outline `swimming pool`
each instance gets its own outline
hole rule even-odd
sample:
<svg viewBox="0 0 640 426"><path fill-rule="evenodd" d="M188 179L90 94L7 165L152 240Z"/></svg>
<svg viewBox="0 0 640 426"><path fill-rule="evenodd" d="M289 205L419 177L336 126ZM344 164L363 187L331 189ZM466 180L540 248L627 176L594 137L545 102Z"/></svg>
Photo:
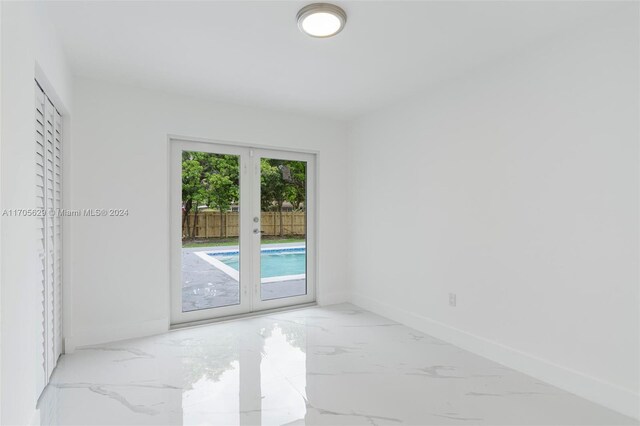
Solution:
<svg viewBox="0 0 640 426"><path fill-rule="evenodd" d="M296 247L274 248L265 248L261 249L261 263L260 267L261 277L261 283L269 282L284 281L298 279L304 279L306 272L306 251L305 246L294 246ZM236 250L217 250L206 252L196 252L198 256L235 279L239 280L239 252Z"/></svg>

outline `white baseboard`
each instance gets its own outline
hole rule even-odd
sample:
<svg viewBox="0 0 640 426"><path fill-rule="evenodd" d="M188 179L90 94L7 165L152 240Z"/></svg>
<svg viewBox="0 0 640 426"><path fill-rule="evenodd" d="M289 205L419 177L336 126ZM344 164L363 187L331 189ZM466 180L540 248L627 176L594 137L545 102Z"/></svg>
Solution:
<svg viewBox="0 0 640 426"><path fill-rule="evenodd" d="M631 390L609 383L577 371L556 364L510 347L461 330L431 319L358 294L352 294L350 298L351 303L375 313L413 328L462 348L519 371L613 410L636 419L640 419L640 395Z"/></svg>
<svg viewBox="0 0 640 426"><path fill-rule="evenodd" d="M41 426L42 424L40 416L40 410L36 408L32 414L31 419L29 423L29 426Z"/></svg>
<svg viewBox="0 0 640 426"><path fill-rule="evenodd" d="M64 344L65 353L72 353L76 348L85 346L94 345L147 336L163 333L169 330L169 318L162 318L162 319L146 321L134 324L117 326L117 325L102 327L98 329L84 330L79 330L74 336L64 338Z"/></svg>
<svg viewBox="0 0 640 426"><path fill-rule="evenodd" d="M323 293L321 292L318 296L317 302L319 306L324 306L336 304L345 303L349 301L349 294L345 292L341 292Z"/></svg>

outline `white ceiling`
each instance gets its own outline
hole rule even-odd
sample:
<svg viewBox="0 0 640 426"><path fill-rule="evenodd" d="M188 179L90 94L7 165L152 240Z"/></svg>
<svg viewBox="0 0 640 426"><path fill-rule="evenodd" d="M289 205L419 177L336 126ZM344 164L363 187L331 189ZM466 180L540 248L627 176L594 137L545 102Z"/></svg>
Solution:
<svg viewBox="0 0 640 426"><path fill-rule="evenodd" d="M349 119L426 89L465 70L510 54L537 40L567 30L607 12L617 5L605 2L458 2L336 1L348 14L347 26L338 36L328 39L314 39L299 32L295 19L297 11L308 2L289 1L163 2L72 2L47 2L47 11L58 31L74 73L80 76L109 80L229 102L289 110L341 119Z"/></svg>

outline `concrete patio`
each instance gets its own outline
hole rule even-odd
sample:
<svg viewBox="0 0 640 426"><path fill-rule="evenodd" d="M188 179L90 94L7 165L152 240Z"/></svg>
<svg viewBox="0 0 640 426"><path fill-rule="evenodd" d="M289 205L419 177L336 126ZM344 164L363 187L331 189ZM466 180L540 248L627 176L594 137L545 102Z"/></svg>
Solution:
<svg viewBox="0 0 640 426"><path fill-rule="evenodd" d="M182 300L183 312L226 306L240 303L238 281L197 256L196 252L220 250L237 250L238 246L214 246L210 247L182 248ZM261 283L261 294L262 300L267 300L306 294L306 279L265 283ZM288 244L274 244L262 245L272 248L284 248L298 245L301 243L290 243Z"/></svg>

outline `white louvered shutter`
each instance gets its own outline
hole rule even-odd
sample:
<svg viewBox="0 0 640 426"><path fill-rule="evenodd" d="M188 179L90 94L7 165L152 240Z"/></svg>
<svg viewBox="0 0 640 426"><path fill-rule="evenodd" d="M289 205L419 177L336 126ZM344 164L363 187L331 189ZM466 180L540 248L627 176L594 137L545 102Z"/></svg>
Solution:
<svg viewBox="0 0 640 426"><path fill-rule="evenodd" d="M47 378L48 379L55 365L55 355L54 294L54 279L55 275L54 260L54 221L52 217L47 215L45 220L46 236L46 313L46 332ZM55 184L54 173L54 138L55 108L49 99L46 99L45 111L46 167L46 207L49 210L54 208L54 188Z"/></svg>
<svg viewBox="0 0 640 426"><path fill-rule="evenodd" d="M38 387L44 387L47 381L46 368L46 268L45 260L46 246L46 218L40 215L37 219L36 233L37 245L37 279L39 303L41 310L40 346L41 350L38 355L43 369L41 375L38 375ZM46 208L46 188L45 131L45 95L36 85L36 94L35 105L36 109L35 132L36 198L36 209L44 211Z"/></svg>
<svg viewBox="0 0 640 426"><path fill-rule="evenodd" d="M62 353L62 245L62 230L61 217L55 214L53 227L54 233L54 340L54 357L56 361ZM54 135L54 207L58 212L62 207L62 168L61 164L62 158L62 116L55 110Z"/></svg>
<svg viewBox="0 0 640 426"><path fill-rule="evenodd" d="M37 219L38 251L38 283L42 306L42 378L42 388L47 384L62 350L62 333L61 248L62 235L61 220L57 213L61 207L62 195L61 177L62 171L62 132L61 125L62 119L55 107L40 87L36 86L36 207L47 213Z"/></svg>

